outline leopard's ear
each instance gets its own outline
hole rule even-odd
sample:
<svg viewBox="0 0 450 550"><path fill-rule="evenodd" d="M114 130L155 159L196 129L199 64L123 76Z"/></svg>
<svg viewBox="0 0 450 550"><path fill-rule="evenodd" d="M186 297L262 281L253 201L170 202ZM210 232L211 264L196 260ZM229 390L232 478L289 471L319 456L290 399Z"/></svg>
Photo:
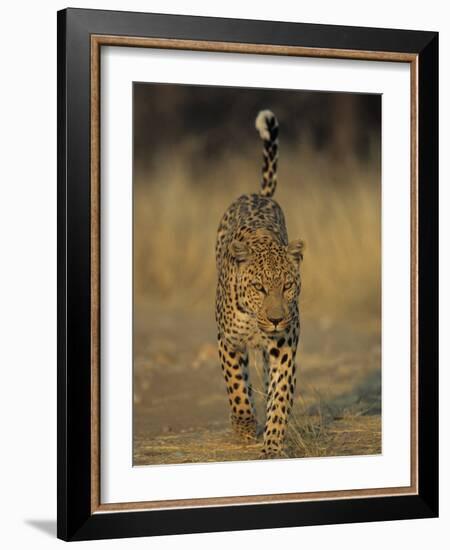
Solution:
<svg viewBox="0 0 450 550"><path fill-rule="evenodd" d="M305 245L304 241L302 240L296 240L290 242L287 247L287 253L299 263L303 260L303 256Z"/></svg>
<svg viewBox="0 0 450 550"><path fill-rule="evenodd" d="M243 262L247 260L250 256L250 250L247 244L245 242L234 240L229 244L229 251L231 256L238 262Z"/></svg>

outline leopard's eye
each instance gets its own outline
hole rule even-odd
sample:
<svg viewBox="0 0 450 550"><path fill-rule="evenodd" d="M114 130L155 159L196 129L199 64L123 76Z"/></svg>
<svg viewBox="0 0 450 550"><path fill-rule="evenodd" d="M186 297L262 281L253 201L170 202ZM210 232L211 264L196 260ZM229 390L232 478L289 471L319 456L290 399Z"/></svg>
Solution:
<svg viewBox="0 0 450 550"><path fill-rule="evenodd" d="M293 283L292 281L287 281L284 286L284 290L288 290L292 287Z"/></svg>
<svg viewBox="0 0 450 550"><path fill-rule="evenodd" d="M257 281L253 281L255 282L252 282L253 287L260 292L266 293L264 287Z"/></svg>

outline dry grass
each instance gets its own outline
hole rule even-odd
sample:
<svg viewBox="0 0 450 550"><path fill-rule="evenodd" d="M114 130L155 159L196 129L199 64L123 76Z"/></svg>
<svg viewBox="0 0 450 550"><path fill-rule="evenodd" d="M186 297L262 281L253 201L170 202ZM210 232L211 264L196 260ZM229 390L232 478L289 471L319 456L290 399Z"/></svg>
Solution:
<svg viewBox="0 0 450 550"><path fill-rule="evenodd" d="M194 311L159 309L153 306L141 306L136 311L134 390L134 464L147 464L258 459L261 442L246 444L231 435L229 420L229 413L223 376L218 361L213 318L200 309ZM304 322L302 343L297 358L298 380L286 449L287 457L311 457L368 454L381 453L381 391L379 334L366 325L361 331L340 322L324 327L322 323L310 319ZM264 389L260 356L254 352L251 358L251 381L254 387L259 421L264 422Z"/></svg>
<svg viewBox="0 0 450 550"><path fill-rule="evenodd" d="M226 393L216 353L214 317L215 267L214 250L216 230L221 216L230 203L241 194L258 190L260 150L244 146L240 155L207 164L197 179L189 168L189 159L196 155L194 143L185 145L186 150L159 160L158 168L147 174L136 174L135 184L134 269L135 297L135 355L134 464L147 464L256 459L261 444L245 444L230 437ZM348 158L342 163L326 152L319 154L303 143L301 147L289 149L281 145L279 184L275 198L284 210L290 237L306 240L301 306L303 320L301 345L298 355L298 384L286 449L288 457L309 457L381 453L381 414L380 301L381 297L380 186L379 160L374 156L367 165ZM251 373L257 396L259 419L264 420L262 380L258 363Z"/></svg>
<svg viewBox="0 0 450 550"><path fill-rule="evenodd" d="M225 427L218 425L215 429L197 428L177 433L158 435L151 439L141 436L135 437L134 465L196 463L256 460L260 457L261 441L253 442L245 442L235 436ZM297 431L295 436L287 440L284 458L296 458L336 456L367 455L379 454L381 450L381 421L379 416L352 418L335 422L319 432L310 433L308 428L303 428ZM315 419L309 419L307 423L312 424Z"/></svg>
<svg viewBox="0 0 450 550"><path fill-rule="evenodd" d="M362 164L355 160L340 164L328 153L318 155L303 144L301 149L281 150L279 184L275 197L285 212L290 238L304 238L307 247L303 267L303 285L302 312L325 319L352 316L358 321L378 317L380 309L380 175L377 162ZM209 306L213 301L216 276L214 258L215 235L220 218L230 203L241 194L258 190L260 160L253 149L238 157L226 158L213 165L207 165L200 181L193 180L185 154L162 159L157 170L151 174L136 176L135 195L135 291L137 301L163 301L166 306Z"/></svg>

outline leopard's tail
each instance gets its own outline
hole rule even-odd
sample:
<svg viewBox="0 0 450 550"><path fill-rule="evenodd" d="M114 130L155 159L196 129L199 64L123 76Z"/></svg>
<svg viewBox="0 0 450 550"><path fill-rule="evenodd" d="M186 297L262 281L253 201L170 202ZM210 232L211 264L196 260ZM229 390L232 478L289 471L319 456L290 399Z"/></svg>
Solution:
<svg viewBox="0 0 450 550"><path fill-rule="evenodd" d="M263 141L263 165L262 170L261 193L263 196L272 197L275 191L277 183L278 140L278 121L274 114L269 110L263 110L258 113L255 123L256 128Z"/></svg>

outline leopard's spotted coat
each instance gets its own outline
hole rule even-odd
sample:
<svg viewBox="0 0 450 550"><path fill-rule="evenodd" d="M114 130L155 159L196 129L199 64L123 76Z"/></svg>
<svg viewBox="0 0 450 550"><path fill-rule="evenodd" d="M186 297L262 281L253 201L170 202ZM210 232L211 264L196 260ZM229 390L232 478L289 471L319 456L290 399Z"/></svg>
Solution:
<svg viewBox="0 0 450 550"><path fill-rule="evenodd" d="M299 265L303 257L303 241L288 242L287 230L282 209L272 197L275 191L278 150L278 122L271 111L261 111L256 120L256 127L263 141L263 174L260 194L244 194L233 202L223 216L219 226L216 245L216 261L218 273L216 304L219 355L225 379L231 412L231 423L236 432L246 438L257 438L257 422L249 373L249 348L256 347L262 350L265 365L266 415L262 453L262 457L276 457L283 454L283 446L296 383L295 359L300 329L298 302L301 286Z"/></svg>

